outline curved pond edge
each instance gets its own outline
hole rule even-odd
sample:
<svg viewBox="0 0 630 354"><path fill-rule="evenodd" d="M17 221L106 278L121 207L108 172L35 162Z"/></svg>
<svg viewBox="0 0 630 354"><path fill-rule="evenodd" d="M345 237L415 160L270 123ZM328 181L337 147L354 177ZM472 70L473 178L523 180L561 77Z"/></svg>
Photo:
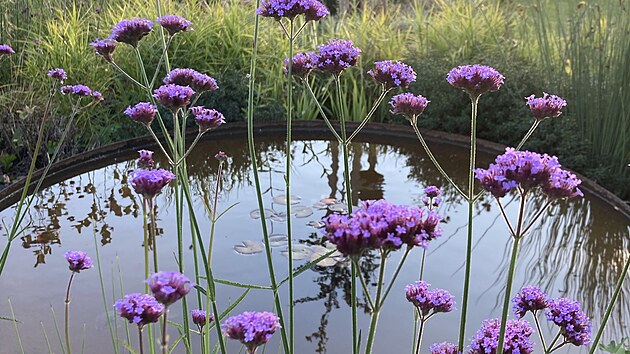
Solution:
<svg viewBox="0 0 630 354"><path fill-rule="evenodd" d="M141 149L158 149L152 137L148 135L142 137L134 138L111 144L78 154L53 164L42 186L44 188L72 177L89 171L131 158ZM370 142L386 144L391 144L392 139L409 143L418 141L418 149L422 149L412 128L406 125L377 123L370 123L363 128L360 134L355 138L357 142ZM331 140L332 136L324 121L292 121L292 134L294 140ZM630 206L618 197L595 182L577 173L576 174L582 181L580 188L586 190L630 219ZM247 132L247 124L243 122L225 124L215 130L205 134L201 141L218 140L228 138L242 137L246 140ZM431 130L420 129L425 139L430 142L448 144L464 148L469 148L470 138L466 136ZM5 209L18 202L25 184L25 178L21 178L0 191L0 211ZM286 121L270 121L255 123L255 138L281 136L286 133ZM478 138L478 151L494 155L502 154L507 146ZM29 189L34 189L44 169L36 171ZM347 127L349 134L359 125L354 122L348 122ZM195 127L187 132L191 142L198 131ZM338 124L332 123L337 129Z"/></svg>

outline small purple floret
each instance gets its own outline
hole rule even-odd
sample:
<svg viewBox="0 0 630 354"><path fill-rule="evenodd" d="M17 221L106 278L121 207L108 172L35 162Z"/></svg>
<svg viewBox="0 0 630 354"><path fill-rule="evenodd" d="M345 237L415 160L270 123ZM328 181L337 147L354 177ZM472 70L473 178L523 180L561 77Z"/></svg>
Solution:
<svg viewBox="0 0 630 354"><path fill-rule="evenodd" d="M357 65L361 50L357 47L355 47L352 41L340 39L332 39L326 44L318 46L317 61L317 68L323 71L326 71L336 75L340 74L344 69Z"/></svg>
<svg viewBox="0 0 630 354"><path fill-rule="evenodd" d="M168 170L160 169L147 170L139 169L132 172L130 176L130 183L136 193L141 195L147 199L151 199L161 192L163 188L175 179L175 175Z"/></svg>
<svg viewBox="0 0 630 354"><path fill-rule="evenodd" d="M566 101L560 97L555 95L550 95L546 93L543 93L543 97L536 97L533 95L526 97L527 103L533 115L536 120L542 120L548 118L552 118L560 116L562 114L561 109L567 105Z"/></svg>
<svg viewBox="0 0 630 354"><path fill-rule="evenodd" d="M475 64L471 65L459 66L451 70L447 76L447 81L454 87L465 91L473 97L477 97L483 93L497 91L504 82L505 77L495 69L484 65Z"/></svg>
<svg viewBox="0 0 630 354"><path fill-rule="evenodd" d="M441 195L442 193L439 187L435 186L427 186L424 190L425 195L430 198L435 198Z"/></svg>
<svg viewBox="0 0 630 354"><path fill-rule="evenodd" d="M147 294L133 293L125 295L123 299L117 300L114 306L121 317L127 319L131 323L136 323L141 329L145 324L157 322L162 314L164 313L165 307L157 301L153 296Z"/></svg>
<svg viewBox="0 0 630 354"><path fill-rule="evenodd" d="M161 17L156 20L162 27L166 29L170 36L172 36L180 32L186 32L192 30L191 25L193 23L180 16L172 14L173 15L166 15Z"/></svg>
<svg viewBox="0 0 630 354"><path fill-rule="evenodd" d="M242 312L244 313L228 318L223 325L223 333L229 338L238 340L248 348L249 352L254 353L256 348L268 342L274 333L280 326L278 317L274 314L269 312Z"/></svg>
<svg viewBox="0 0 630 354"><path fill-rule="evenodd" d="M397 115L402 115L407 119L413 124L415 124L417 117L423 113L427 106L431 102L424 97L420 95L416 96L411 93L404 93L393 96L389 103L392 107L391 113Z"/></svg>
<svg viewBox="0 0 630 354"><path fill-rule="evenodd" d="M263 0L260 6L257 10L257 14L263 17L271 17L277 20L284 18L292 20L299 15L305 15L306 21L316 21L330 14L330 12L324 4L317 0Z"/></svg>
<svg viewBox="0 0 630 354"><path fill-rule="evenodd" d="M443 343L439 343L433 344L430 348L430 354L458 354L462 353L458 350L458 346L455 344L447 342L441 342Z"/></svg>
<svg viewBox="0 0 630 354"><path fill-rule="evenodd" d="M182 86L189 86L195 90L200 92L205 91L214 91L218 89L218 86L216 80L208 75L199 72L193 69L187 68L175 68L162 81L166 84L174 84Z"/></svg>
<svg viewBox="0 0 630 354"><path fill-rule="evenodd" d="M222 151L220 151L215 154L215 158L220 161L223 162L223 161L227 161L228 157L226 153Z"/></svg>
<svg viewBox="0 0 630 354"><path fill-rule="evenodd" d="M97 54L103 57L106 61L110 62L114 61L112 55L116 48L118 43L113 39L107 38L101 40L97 39L90 44L95 50Z"/></svg>
<svg viewBox="0 0 630 354"><path fill-rule="evenodd" d="M208 319L206 316L206 311L198 309L191 310L191 314L192 318L194 324L198 326L200 333L206 324L207 319L209 323L214 321L214 317L212 313L208 313Z"/></svg>
<svg viewBox="0 0 630 354"><path fill-rule="evenodd" d="M61 93L65 95L71 94L74 95L84 97L88 96L92 96L93 92L92 91L89 87L84 85L79 84L77 85L70 85L62 86L60 89ZM94 98L98 100L96 97Z"/></svg>
<svg viewBox="0 0 630 354"><path fill-rule="evenodd" d="M418 281L414 283L406 286L406 297L418 310L423 320L428 316L438 313L452 311L454 306L454 297L447 291L443 289L428 290L429 284L423 281Z"/></svg>
<svg viewBox="0 0 630 354"><path fill-rule="evenodd" d="M152 169L155 165L155 161L153 160L153 156L154 152L149 150L144 150L144 149L138 151L139 155L139 157L136 163L136 166L141 169Z"/></svg>
<svg viewBox="0 0 630 354"><path fill-rule="evenodd" d="M161 86L155 90L153 96L159 103L173 111L190 104L191 98L194 95L195 91L188 86L183 86L175 84L166 84Z"/></svg>
<svg viewBox="0 0 630 354"><path fill-rule="evenodd" d="M367 72L387 90L397 87L406 88L408 85L416 80L416 73L410 66L399 61L388 60L386 61L375 62L375 68Z"/></svg>
<svg viewBox="0 0 630 354"><path fill-rule="evenodd" d="M132 107L130 106L123 112L127 115L133 120L148 126L152 123L157 113L157 107L147 102L141 102Z"/></svg>
<svg viewBox="0 0 630 354"><path fill-rule="evenodd" d="M214 109L208 109L201 106L195 106L190 109L194 116L195 120L199 127L199 132L203 133L209 130L214 129L225 123L225 119L222 113Z"/></svg>
<svg viewBox="0 0 630 354"><path fill-rule="evenodd" d="M152 30L153 22L144 18L135 18L131 20L123 20L118 23L112 28L112 32L109 38L119 42L126 43L134 47L136 47L139 41L145 36L149 34Z"/></svg>
<svg viewBox="0 0 630 354"><path fill-rule="evenodd" d="M528 311L534 313L537 311L544 309L548 307L548 301L547 296L540 288L533 286L524 286L521 290L512 300L514 313L518 318L523 318Z"/></svg>
<svg viewBox="0 0 630 354"><path fill-rule="evenodd" d="M579 302L564 298L560 298L555 300L549 300L548 307L545 313L549 321L553 322L560 327L560 331L566 342L568 342L576 346L589 345L591 338L591 330L592 324L587 315L581 310Z"/></svg>
<svg viewBox="0 0 630 354"><path fill-rule="evenodd" d="M103 95L98 91L92 91L91 95L93 99L99 102L103 101L104 99Z"/></svg>
<svg viewBox="0 0 630 354"><path fill-rule="evenodd" d="M529 354L533 353L533 344L530 339L533 330L527 321L523 320L508 320L506 326L505 339L503 347L503 353L508 354ZM468 354L496 354L498 346L498 340L500 329L500 319L484 320L482 327L473 338L468 350Z"/></svg>
<svg viewBox="0 0 630 354"><path fill-rule="evenodd" d="M72 272L76 272L78 273L82 270L86 270L92 268L93 266L92 260L90 258L85 252L81 251L68 251L63 254L69 264L69 268Z"/></svg>
<svg viewBox="0 0 630 354"><path fill-rule="evenodd" d="M12 47L6 44L1 44L0 47L0 56L12 54L15 54L15 52Z"/></svg>
<svg viewBox="0 0 630 354"><path fill-rule="evenodd" d="M317 55L313 52L307 52L303 53L299 53L294 56L292 60L291 74L296 77L303 78L307 77L310 72L317 67ZM284 62L284 74L288 76L288 71L289 59L285 57Z"/></svg>
<svg viewBox="0 0 630 354"><path fill-rule="evenodd" d="M157 301L167 306L177 301L187 295L195 284L183 274L176 272L171 272L161 271L151 275L147 280L150 289Z"/></svg>
<svg viewBox="0 0 630 354"><path fill-rule="evenodd" d="M60 68L55 68L48 71L47 76L54 79L58 80L61 83L66 80L67 76L66 71Z"/></svg>

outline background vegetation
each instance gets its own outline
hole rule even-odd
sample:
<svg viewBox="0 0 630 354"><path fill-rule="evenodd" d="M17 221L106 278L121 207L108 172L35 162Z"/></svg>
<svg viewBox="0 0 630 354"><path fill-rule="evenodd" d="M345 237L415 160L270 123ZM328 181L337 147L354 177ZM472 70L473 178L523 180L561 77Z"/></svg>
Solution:
<svg viewBox="0 0 630 354"><path fill-rule="evenodd" d="M516 144L532 122L523 98L531 94L554 93L566 98L569 104L563 116L541 125L525 148L559 155L563 164L590 177L625 199L630 199L630 91L630 17L627 1L480 0L380 1L347 2L328 2L335 15L307 29L307 35L299 37L299 50L310 50L333 37L352 39L363 51L360 67L344 77L350 117L360 121L379 92L366 72L376 60L399 59L411 64L418 73L418 79L411 89L428 97L432 102L423 117L421 127L468 134L469 107L463 94L451 88L444 79L451 67L462 64L481 63L495 67L507 77L505 86L480 105L479 137L510 145ZM65 155L145 133L121 113L141 96L138 90L93 53L90 42L107 36L112 26L121 19L136 17L155 18L154 6L147 6L147 0L0 0L0 43L9 43L18 54L3 57L0 63L0 165L5 173L19 174L19 166L31 156L48 86L45 73L48 68L63 67L69 72L69 83L83 83L104 93L107 101L80 117L71 142L63 149ZM170 13L178 13L194 22L194 31L175 40L172 60L179 67L191 67L216 77L221 89L201 103L221 110L230 122L242 120L246 103L247 77L252 42L254 3L235 0L215 1L181 0L167 3ZM261 24L259 73L257 79L256 120L283 119L284 101L281 58L289 51L275 23L266 21ZM46 131L47 143L41 154L52 153L60 134L59 127L69 109L60 99ZM317 119L317 112L312 102L303 91L296 101L297 119ZM141 45L148 67L154 67L160 55L155 36L149 36ZM331 82L315 75L315 87L334 116L336 106L329 96ZM137 70L128 47L120 46L115 55L117 63L132 73ZM398 123L402 122L387 113L388 106L383 103L376 121ZM196 48L192 53L183 48Z"/></svg>

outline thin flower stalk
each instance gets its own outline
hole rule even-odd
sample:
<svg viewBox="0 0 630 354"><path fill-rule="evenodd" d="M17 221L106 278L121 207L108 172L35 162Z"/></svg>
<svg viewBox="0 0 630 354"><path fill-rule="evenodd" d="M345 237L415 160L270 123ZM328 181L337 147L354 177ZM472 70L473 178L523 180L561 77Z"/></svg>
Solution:
<svg viewBox="0 0 630 354"><path fill-rule="evenodd" d="M65 342L66 350L67 354L71 354L71 350L69 330L69 316L70 296L70 292L71 286L76 272L72 272L68 282L66 293L65 302Z"/></svg>
<svg viewBox="0 0 630 354"><path fill-rule="evenodd" d="M151 80L148 89L152 90L154 86L158 76L160 70L159 70L162 64L165 60L168 60L168 48L169 50L171 44L174 37L175 36L169 36L168 39L164 45L161 55L155 70L154 75ZM170 72L170 70L167 71Z"/></svg>
<svg viewBox="0 0 630 354"><path fill-rule="evenodd" d="M138 326L138 332L139 350L139 354L143 354L144 353L143 340L142 331L143 333L143 328L140 326Z"/></svg>
<svg viewBox="0 0 630 354"><path fill-rule="evenodd" d="M258 157L255 150L254 133L254 124L253 120L254 112L254 94L259 32L259 16L257 13L254 18L254 27L252 53L251 55L248 88L247 123L248 150L252 168L259 211L261 215L260 219L264 242L266 259L270 282L274 293L274 303L281 327L280 328L282 340L282 345L285 353L289 353L289 346L283 313L283 308L277 293L278 285L271 255L271 248L269 244L269 234L266 222L263 200L257 161ZM256 0L256 8L260 7L260 0Z"/></svg>
<svg viewBox="0 0 630 354"><path fill-rule="evenodd" d="M303 79L302 80L308 91L316 104L319 111L322 117L329 129L340 144L342 143L342 139L336 131L323 109L318 99L314 93L310 84L310 83L307 76L307 78Z"/></svg>
<svg viewBox="0 0 630 354"><path fill-rule="evenodd" d="M380 308L383 306L384 302L392 288L406 259L412 248L411 247L407 247L404 253L397 266L389 284L386 289L384 293L380 304L376 305Z"/></svg>
<svg viewBox="0 0 630 354"><path fill-rule="evenodd" d="M544 339L543 333L541 329L540 323L537 316L537 312L535 311L534 310L533 315L534 320L537 330L541 343L543 351L543 353L547 353L547 348L546 343Z"/></svg>
<svg viewBox="0 0 630 354"><path fill-rule="evenodd" d="M376 292L375 303L376 306L372 313L371 318L367 341L365 350L365 354L371 354L373 346L382 302L382 293L386 261L387 256L388 252L381 251L381 260L379 268L379 272L378 281Z"/></svg>
<svg viewBox="0 0 630 354"><path fill-rule="evenodd" d="M364 118L360 124L347 139L346 144L350 144L353 139L364 127L369 121L380 105L387 94L391 89L385 89L384 86L381 93L368 113Z"/></svg>
<svg viewBox="0 0 630 354"><path fill-rule="evenodd" d="M293 98L292 65L292 60L289 58L288 66L287 84L288 98L286 134L286 159L285 163L286 167L285 174L285 189L287 222L288 250L288 275L289 279L288 283L289 301L289 350L293 354L294 344L294 331L295 327L294 318L294 290L293 267L293 251L292 232L291 195L290 191L292 154L291 150L292 140L292 120ZM293 59L294 33L294 22L291 18L289 22L289 34L288 38L289 44L289 57Z"/></svg>
<svg viewBox="0 0 630 354"><path fill-rule="evenodd" d="M515 149L518 150L520 150L525 143L531 136L540 124L541 120L535 120L529 130Z"/></svg>

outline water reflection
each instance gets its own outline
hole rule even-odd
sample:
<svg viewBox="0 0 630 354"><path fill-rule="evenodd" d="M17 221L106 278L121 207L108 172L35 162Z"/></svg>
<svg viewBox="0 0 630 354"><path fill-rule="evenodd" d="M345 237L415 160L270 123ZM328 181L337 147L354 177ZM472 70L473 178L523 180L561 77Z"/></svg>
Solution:
<svg viewBox="0 0 630 354"><path fill-rule="evenodd" d="M522 243L515 287L527 284L537 284L554 296L566 296L581 301L586 312L597 321L611 296L617 278L630 249L628 220L593 195L584 199L555 203ZM130 220L142 219L141 201L130 188L126 177L135 167L133 161L115 164L72 178L40 192L28 214L28 229L21 239L23 248L35 259L35 267L42 268L55 249L71 247L85 230L97 234L101 247L113 247L122 257L139 254L142 246L141 237L129 238L138 231L125 229ZM427 262L428 279L457 294L461 286L462 251L466 230L465 203L436 170L417 144L386 145L364 142L351 145L351 182L353 186L352 204L356 205L361 200L386 198L398 203L420 203L423 186L434 185L443 187L444 201L439 210L445 217L444 236L431 245ZM346 311L350 303L349 269L345 261L331 267L315 267L299 284L309 291L297 298L296 303L320 314L304 321L297 333L304 333L303 352L337 353L339 344L348 341L342 334L347 323L333 323L335 312ZM496 314L508 262L508 234L492 197L483 196L475 211L475 250L473 272L480 271L472 295L476 305L469 332L473 333L483 318ZM231 139L220 142L220 148L232 157L222 176L220 202L224 209L237 201L241 203L220 222L226 234L237 234L231 239L218 239L217 249L224 253L225 262L234 262L233 246L248 239L260 241L259 222L250 218L250 211L255 208L249 158L244 140ZM334 198L346 204L340 146L334 141L302 141L295 143L292 150L295 174L293 191L301 195L300 206L310 208L322 198ZM275 211L278 218L269 218L270 234L286 233L282 215L285 208L277 204L284 192L284 140L271 140L258 143L260 173L264 186L265 207ZM218 162L213 158L218 142L207 142L201 144L189 158L188 170L199 219L209 215ZM457 183L465 186L467 175L461 167L467 165L467 151L443 145L436 147L438 158ZM172 240L174 197L169 189L156 203L158 237ZM324 245L319 233L307 224L314 224L331 211L312 208L315 212L295 225L296 242L309 246ZM624 324L630 322L630 283L626 283L623 294L607 333L610 339L620 338L628 331ZM373 272L381 260L375 255L369 255L361 262L361 269L368 283L374 286ZM545 201L541 196L533 196L527 210L529 219ZM404 313L407 303L393 295L391 311ZM407 275L401 282L415 280L418 271L412 260ZM440 334L453 332L451 324L435 322ZM508 214L515 215L517 206L508 196L505 204ZM263 283L267 273L264 267L259 267L254 283ZM479 165L483 166L493 160L494 156L481 156ZM393 336L391 327L384 324L378 330ZM0 214L4 218L10 218L14 210L8 209ZM38 287L33 283L21 293L28 294ZM20 264L11 263L17 273L24 271ZM362 296L358 302L366 313L366 301ZM251 255L252 263L260 261L262 255ZM409 341L398 343L403 351ZM32 258L28 258L28 267L32 268ZM16 296L11 291L1 295ZM401 332L406 336L413 328ZM436 341L450 338L436 337Z"/></svg>

